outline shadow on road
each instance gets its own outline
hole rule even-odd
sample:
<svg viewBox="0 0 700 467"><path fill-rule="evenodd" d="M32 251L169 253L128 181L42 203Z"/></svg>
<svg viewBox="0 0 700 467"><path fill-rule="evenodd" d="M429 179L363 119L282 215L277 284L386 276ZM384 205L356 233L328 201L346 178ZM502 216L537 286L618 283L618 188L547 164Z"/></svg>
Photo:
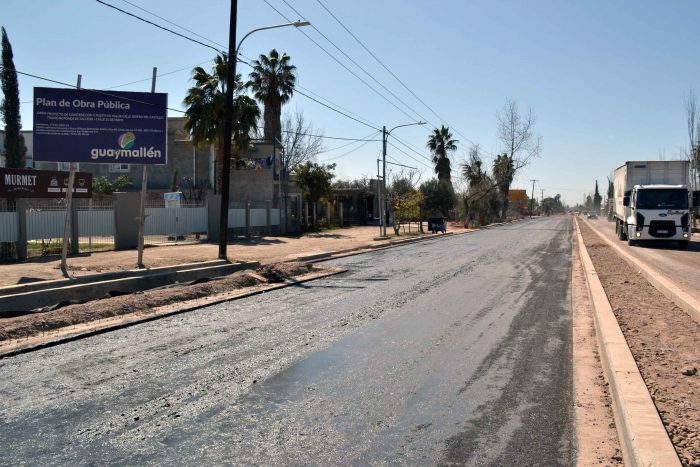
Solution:
<svg viewBox="0 0 700 467"><path fill-rule="evenodd" d="M662 250L678 250L680 249L675 242L661 241L645 241L637 243L636 247L646 248L650 248ZM691 241L688 246L687 251L689 252L700 253L700 242Z"/></svg>
<svg viewBox="0 0 700 467"><path fill-rule="evenodd" d="M330 238L337 239L346 238L350 238L350 236L341 234L321 233L319 234L309 234L308 237L313 238Z"/></svg>
<svg viewBox="0 0 700 467"><path fill-rule="evenodd" d="M238 245L238 246L242 245L249 246L268 245L283 244L288 242L275 238L257 237L259 238L249 238L237 239L229 243L235 246Z"/></svg>

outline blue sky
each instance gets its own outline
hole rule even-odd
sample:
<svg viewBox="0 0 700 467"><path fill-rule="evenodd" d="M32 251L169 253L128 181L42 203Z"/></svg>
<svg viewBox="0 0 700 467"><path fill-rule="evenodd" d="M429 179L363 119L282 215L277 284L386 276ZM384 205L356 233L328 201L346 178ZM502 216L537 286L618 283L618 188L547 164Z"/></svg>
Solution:
<svg viewBox="0 0 700 467"><path fill-rule="evenodd" d="M307 19L376 79L412 108L400 112L344 69L294 27L258 32L247 38L240 52L252 59L274 47L289 54L298 69L298 85L377 125L391 127L426 117L433 125L449 121L460 144L452 165L457 170L472 141L480 143L488 159L501 148L497 136L497 115L507 97L516 100L523 111L530 107L537 117L536 130L544 139L542 156L519 173L513 187L531 189L530 179L537 179L536 194L559 195L572 205L593 189L596 178L604 191L606 176L625 160L676 158L687 143L684 100L691 87L700 92L699 28L700 2L692 1L513 1L321 0L394 73L444 121L421 104L363 50L316 0L287 0L300 14L295 13L281 0L267 0L290 19ZM215 52L128 17L93 0L1 0L0 19L12 42L17 70L73 84L80 72L85 87L108 88L144 79L118 90L149 91L152 66L158 66L159 74L184 69L158 78L157 91L169 93L169 106L180 109L193 65L212 60ZM226 46L230 1L131 0L128 1ZM375 131L325 108L303 96L296 94L284 110L300 110L327 136L363 138ZM335 158L337 176L346 179L375 174L382 143L372 142L360 147L359 143L319 155L320 162ZM430 127L403 127L392 133L414 149L402 147L408 156L389 146L390 160L421 168L423 181L433 176L424 146ZM253 28L287 21L262 0L238 0L238 38ZM23 127L32 128L32 87L54 85L20 75ZM350 62L312 28L306 27L305 32L398 106L404 106ZM157 19L122 0L104 1L169 27L163 20ZM328 139L326 147L331 149L346 143Z"/></svg>

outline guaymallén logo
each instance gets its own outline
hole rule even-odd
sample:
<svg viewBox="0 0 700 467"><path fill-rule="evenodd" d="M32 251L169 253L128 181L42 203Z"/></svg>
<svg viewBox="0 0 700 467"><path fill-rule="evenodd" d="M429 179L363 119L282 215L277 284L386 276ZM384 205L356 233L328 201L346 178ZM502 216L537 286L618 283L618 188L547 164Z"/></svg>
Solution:
<svg viewBox="0 0 700 467"><path fill-rule="evenodd" d="M131 132L127 132L120 135L118 141L119 146L123 149L128 150L132 149L135 143L136 136Z"/></svg>

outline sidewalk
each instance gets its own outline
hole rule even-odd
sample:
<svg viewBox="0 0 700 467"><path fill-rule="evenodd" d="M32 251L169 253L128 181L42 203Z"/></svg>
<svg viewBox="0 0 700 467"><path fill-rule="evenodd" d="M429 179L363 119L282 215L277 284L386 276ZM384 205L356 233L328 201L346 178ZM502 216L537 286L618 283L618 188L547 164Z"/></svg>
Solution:
<svg viewBox="0 0 700 467"><path fill-rule="evenodd" d="M379 227L360 226L329 231L297 237L266 237L250 239L241 239L229 242L227 251L230 260L258 261L263 264L293 260L297 257L388 243L388 240L374 240L379 234ZM207 243L155 246L146 248L144 252L144 262L147 268L206 261L217 259L218 253L218 244ZM95 253L67 258L70 273L75 277L104 272L109 272L135 269L137 250L126 250ZM0 264L0 287L41 280L62 279L59 257L31 259L20 263ZM414 237L407 234L399 237L390 237L391 240ZM451 231L464 231L461 227L450 225Z"/></svg>

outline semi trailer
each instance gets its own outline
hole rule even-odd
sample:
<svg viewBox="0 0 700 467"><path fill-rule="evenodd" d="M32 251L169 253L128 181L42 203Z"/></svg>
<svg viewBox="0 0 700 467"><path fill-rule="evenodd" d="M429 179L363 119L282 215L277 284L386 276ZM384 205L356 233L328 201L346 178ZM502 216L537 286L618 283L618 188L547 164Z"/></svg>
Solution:
<svg viewBox="0 0 700 467"><path fill-rule="evenodd" d="M690 169L688 161L677 160L675 161L629 161L614 170L614 218L616 233L620 240L627 240L629 245L634 245L638 242L651 240L676 242L679 248L687 249L692 233L693 214L692 209L694 200L697 204L697 192L691 192L688 187Z"/></svg>

